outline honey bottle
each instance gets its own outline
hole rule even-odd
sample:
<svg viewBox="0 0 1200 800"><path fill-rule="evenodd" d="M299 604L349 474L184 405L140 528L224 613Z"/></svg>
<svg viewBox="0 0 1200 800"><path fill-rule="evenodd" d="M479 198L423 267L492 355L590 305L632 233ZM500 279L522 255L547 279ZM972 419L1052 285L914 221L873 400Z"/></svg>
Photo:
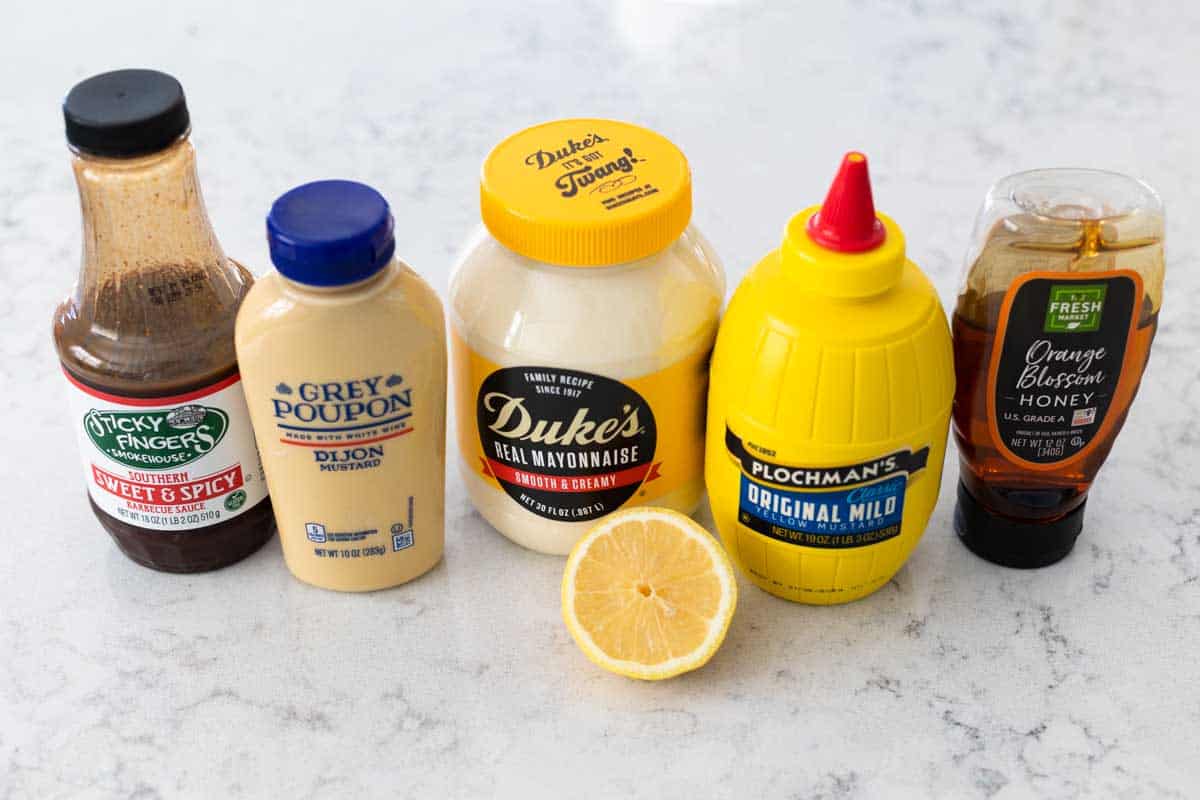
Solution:
<svg viewBox="0 0 1200 800"><path fill-rule="evenodd" d="M802 211L789 221L782 244L753 267L734 295L719 332L712 362L707 429L706 477L713 514L727 550L755 584L773 594L794 601L825 605L852 601L874 592L898 571L920 539L938 495L954 384L949 328L930 280L905 255L905 236L891 218L875 213L865 155L848 153L823 205Z"/></svg>
<svg viewBox="0 0 1200 800"><path fill-rule="evenodd" d="M961 461L955 525L962 542L982 558L1011 567L1037 567L1054 563L1068 554L1081 530L1088 491L1124 423L1146 367L1162 301L1164 216L1161 202L1150 186L1123 175L1095 170L1047 169L1011 175L991 187L977 221L965 277L952 322L957 382L952 421Z"/></svg>

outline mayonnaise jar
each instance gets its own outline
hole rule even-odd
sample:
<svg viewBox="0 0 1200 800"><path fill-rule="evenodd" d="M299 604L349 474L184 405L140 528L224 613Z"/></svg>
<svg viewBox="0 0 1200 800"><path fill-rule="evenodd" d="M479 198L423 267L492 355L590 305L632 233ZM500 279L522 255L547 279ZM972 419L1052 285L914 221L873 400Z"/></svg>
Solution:
<svg viewBox="0 0 1200 800"><path fill-rule="evenodd" d="M481 175L481 212L484 226L462 255L450 285L454 390L462 474L474 506L494 528L521 545L545 553L566 554L593 521L626 505L654 504L693 514L703 497L703 441L708 362L724 295L724 273L709 244L691 225L691 173L682 152L662 136L627 123L592 118L549 122L520 132L500 143L486 159Z"/></svg>

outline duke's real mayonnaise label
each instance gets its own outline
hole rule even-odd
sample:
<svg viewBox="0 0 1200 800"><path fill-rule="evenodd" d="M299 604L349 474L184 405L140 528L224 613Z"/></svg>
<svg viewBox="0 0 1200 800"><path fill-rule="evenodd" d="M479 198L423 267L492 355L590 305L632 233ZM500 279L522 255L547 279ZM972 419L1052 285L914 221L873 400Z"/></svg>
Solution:
<svg viewBox="0 0 1200 800"><path fill-rule="evenodd" d="M458 393L458 442L464 458L497 491L534 514L553 521L574 522L594 520L630 503L646 504L702 478L704 406L708 352L698 352L660 371L628 380L617 380L590 372L537 364L502 367L487 362L455 335L453 342L458 380L468 382Z"/></svg>

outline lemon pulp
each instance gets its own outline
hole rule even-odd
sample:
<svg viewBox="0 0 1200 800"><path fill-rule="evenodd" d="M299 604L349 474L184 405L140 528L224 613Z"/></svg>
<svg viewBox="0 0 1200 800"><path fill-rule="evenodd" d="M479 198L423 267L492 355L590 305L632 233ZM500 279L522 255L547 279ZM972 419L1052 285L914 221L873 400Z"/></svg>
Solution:
<svg viewBox="0 0 1200 800"><path fill-rule="evenodd" d="M628 677L651 680L671 677L704 665L724 640L736 603L736 583L730 563L719 543L692 519L671 510L655 508L630 508L604 518L578 542L567 561L562 588L563 616L571 635L591 661L608 670Z"/></svg>

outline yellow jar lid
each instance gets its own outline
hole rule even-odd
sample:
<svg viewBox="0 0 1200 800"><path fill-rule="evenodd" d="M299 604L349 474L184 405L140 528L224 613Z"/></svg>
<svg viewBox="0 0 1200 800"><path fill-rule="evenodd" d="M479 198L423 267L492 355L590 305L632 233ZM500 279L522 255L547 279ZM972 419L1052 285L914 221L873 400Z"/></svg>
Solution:
<svg viewBox="0 0 1200 800"><path fill-rule="evenodd" d="M581 267L604 266L638 260L666 248L682 234L691 217L691 177L687 160L678 148L659 134L629 123L598 119L572 119L543 123L510 136L494 148L483 165L480 189L482 220L493 236L507 247L527 257L552 264Z"/></svg>

